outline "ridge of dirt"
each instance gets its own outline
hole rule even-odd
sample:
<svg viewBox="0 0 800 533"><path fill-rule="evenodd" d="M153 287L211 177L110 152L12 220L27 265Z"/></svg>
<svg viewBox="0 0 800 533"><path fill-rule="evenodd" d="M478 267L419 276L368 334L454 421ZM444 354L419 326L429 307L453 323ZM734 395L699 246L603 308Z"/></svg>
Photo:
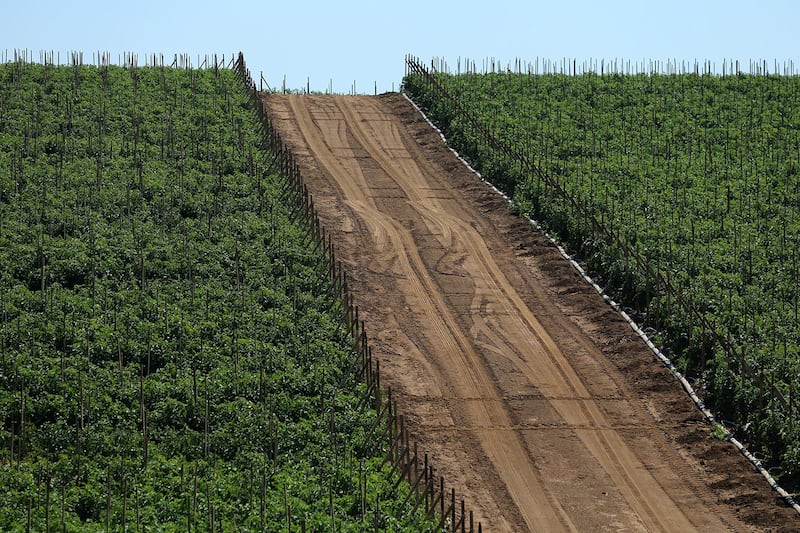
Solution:
<svg viewBox="0 0 800 533"><path fill-rule="evenodd" d="M629 327L572 268L546 238L510 212L506 203L457 159L409 102L396 93L375 97L265 96L265 104L276 128L296 156L319 213L347 267L375 354L381 361L382 379L391 386L412 433L449 481L457 486L487 531L799 530L800 521L731 444L710 438L710 428L680 386Z"/></svg>

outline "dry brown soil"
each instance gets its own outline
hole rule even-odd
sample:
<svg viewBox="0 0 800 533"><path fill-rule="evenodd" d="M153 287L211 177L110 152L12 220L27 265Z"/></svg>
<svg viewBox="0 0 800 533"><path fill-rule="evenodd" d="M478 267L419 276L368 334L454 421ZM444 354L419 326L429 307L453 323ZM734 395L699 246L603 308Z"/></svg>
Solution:
<svg viewBox="0 0 800 533"><path fill-rule="evenodd" d="M391 94L374 97L264 95L270 117L298 161L322 221L331 234L346 268L386 385L391 386L415 438L430 455L439 472L462 494L486 531L651 531L798 530L800 522L731 444L710 438L710 429L678 384L632 331L577 274L542 235L509 212L506 202L466 169L403 96Z"/></svg>

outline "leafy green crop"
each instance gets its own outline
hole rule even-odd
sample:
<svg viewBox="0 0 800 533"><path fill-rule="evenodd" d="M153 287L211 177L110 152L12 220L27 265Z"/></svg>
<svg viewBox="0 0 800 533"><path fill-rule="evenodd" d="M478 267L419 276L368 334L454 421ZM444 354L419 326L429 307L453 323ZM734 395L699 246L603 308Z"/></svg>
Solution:
<svg viewBox="0 0 800 533"><path fill-rule="evenodd" d="M800 373L800 321L797 316L800 293L800 78L777 76L646 75L478 74L452 75L437 73L434 78L454 99L443 98L419 74L408 75L403 84L443 128L450 142L467 156L492 182L512 195L519 212L536 217L573 248L646 323L659 329L659 341L683 370L701 379L708 401L727 418L734 420L737 436L757 445L791 477L800 474L800 425L797 396ZM524 172L518 159L489 144L467 118L468 113L487 126L502 143L543 170L543 175ZM660 276L661 282L639 269L632 257L639 257ZM713 325L713 332L700 326L697 316ZM675 294L662 289L669 283Z"/></svg>
<svg viewBox="0 0 800 533"><path fill-rule="evenodd" d="M408 487L390 478L381 445L370 432L377 414L363 405L356 358L341 319L341 302L327 277L328 265L294 217L284 184L270 170L271 155L260 148L255 117L241 85L232 71L9 64L0 67L0 416L0 530L273 531L292 529L358 531L368 528L415 531L434 528L405 498Z"/></svg>

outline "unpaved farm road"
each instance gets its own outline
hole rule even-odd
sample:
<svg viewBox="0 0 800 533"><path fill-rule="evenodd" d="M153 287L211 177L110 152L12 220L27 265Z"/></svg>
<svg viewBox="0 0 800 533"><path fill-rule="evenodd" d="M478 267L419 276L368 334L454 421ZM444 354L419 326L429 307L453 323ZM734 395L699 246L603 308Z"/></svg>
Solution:
<svg viewBox="0 0 800 533"><path fill-rule="evenodd" d="M416 438L451 485L456 486L487 531L661 531L790 530L800 525L792 512L776 503L776 498L743 459L709 437L707 428L676 383L627 327L534 230L510 214L502 200L466 170L403 97L393 93L379 97L264 96L271 119L298 160L322 220L337 245L338 255L347 265L352 287L386 383L391 386Z"/></svg>

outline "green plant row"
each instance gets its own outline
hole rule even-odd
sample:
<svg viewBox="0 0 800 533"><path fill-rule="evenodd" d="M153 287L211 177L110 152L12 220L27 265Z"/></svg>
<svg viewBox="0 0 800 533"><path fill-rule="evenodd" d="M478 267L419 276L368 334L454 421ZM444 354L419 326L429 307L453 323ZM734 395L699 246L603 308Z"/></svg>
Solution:
<svg viewBox="0 0 800 533"><path fill-rule="evenodd" d="M449 141L499 187L511 195L519 213L537 218L569 245L646 324L659 330L658 341L683 370L697 378L709 404L730 420L738 438L760 448L787 481L800 474L800 423L796 398L800 373L800 321L797 316L800 293L800 141L800 78L776 76L647 75L477 74L454 75L434 73L436 87L423 74L408 74L403 86L442 127ZM470 117L487 129L508 151L493 144ZM633 258L640 258L657 276L649 276ZM706 330L698 317L714 328Z"/></svg>
<svg viewBox="0 0 800 533"><path fill-rule="evenodd" d="M274 157L261 148L251 103L232 71L10 64L0 65L0 484L0 531L178 531L359 531L373 528L414 531L433 529L382 460L386 452L373 436L376 414L364 400L352 341L343 325L341 301L328 278L329 265L297 218L286 188L270 167Z"/></svg>

